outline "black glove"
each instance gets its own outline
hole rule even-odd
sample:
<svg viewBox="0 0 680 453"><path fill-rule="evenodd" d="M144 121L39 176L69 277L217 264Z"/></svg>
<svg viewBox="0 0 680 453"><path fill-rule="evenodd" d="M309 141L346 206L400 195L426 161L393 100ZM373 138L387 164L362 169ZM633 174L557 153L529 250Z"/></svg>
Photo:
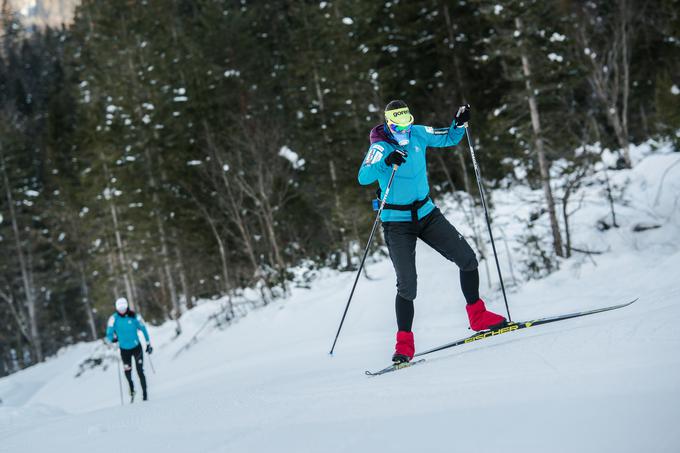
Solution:
<svg viewBox="0 0 680 453"><path fill-rule="evenodd" d="M114 336L112 342L113 343L117 343L118 341L118 340L117 336Z"/></svg>
<svg viewBox="0 0 680 453"><path fill-rule="evenodd" d="M146 351L149 355L150 354L153 352L153 349L151 345L149 344L148 343L146 347Z"/></svg>
<svg viewBox="0 0 680 453"><path fill-rule="evenodd" d="M461 106L455 116L455 123L456 127L462 127L465 123L469 122L471 115L471 108L469 104Z"/></svg>
<svg viewBox="0 0 680 453"><path fill-rule="evenodd" d="M388 155L385 159L385 164L390 167L394 165L400 166L402 164L406 161L406 153L399 150L395 150Z"/></svg>

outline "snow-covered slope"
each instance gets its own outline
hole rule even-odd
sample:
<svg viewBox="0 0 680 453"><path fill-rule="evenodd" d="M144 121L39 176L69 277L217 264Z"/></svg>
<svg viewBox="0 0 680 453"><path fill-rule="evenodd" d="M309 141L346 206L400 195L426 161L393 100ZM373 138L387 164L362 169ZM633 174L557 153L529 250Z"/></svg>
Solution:
<svg viewBox="0 0 680 453"><path fill-rule="evenodd" d="M585 206L574 214L575 245L605 254L573 257L547 278L516 284L508 294L513 318L524 319L604 306L640 297L639 301L625 309L517 332L434 354L423 365L376 378L366 377L362 371L386 366L391 354L395 330L393 309L394 275L387 259L368 266L372 280L361 279L334 357L327 354L354 276L349 273L327 275L314 282L311 289L295 289L290 298L256 311L227 329L206 329L189 349L180 350L217 307L217 302L203 304L182 318L186 336L172 341L172 324L153 329L155 375L147 364L151 402L120 406L115 353L103 362L108 366L89 369L76 379L80 363L91 354L102 356L102 343L83 344L68 348L49 361L0 380L0 451L15 452L287 452L450 451L595 452L678 452L680 446L680 305L680 216L677 203L680 196L680 154L638 147L635 170L610 173L614 185L624 190L624 202L617 205L619 227L600 232L595 224L610 211L598 185L585 188ZM414 328L417 348L423 349L469 334L455 267L421 243L417 250L419 287ZM507 251L514 255L518 280L522 252L518 242L534 191L495 191L497 236L506 236L508 247L498 247L508 281ZM491 290L482 271L482 293L491 309L503 313L503 301L495 286ZM469 232L455 202L449 201L445 212L463 231ZM635 233L631 228L638 223L656 223L662 227Z"/></svg>

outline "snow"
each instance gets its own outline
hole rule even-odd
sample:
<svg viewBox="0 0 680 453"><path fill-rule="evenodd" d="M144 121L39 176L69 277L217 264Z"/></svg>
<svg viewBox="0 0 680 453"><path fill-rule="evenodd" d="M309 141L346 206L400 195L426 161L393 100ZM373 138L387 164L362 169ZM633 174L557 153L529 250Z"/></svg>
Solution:
<svg viewBox="0 0 680 453"><path fill-rule="evenodd" d="M554 31L549 40L552 42L561 42L565 41L566 37L565 35L560 34Z"/></svg>
<svg viewBox="0 0 680 453"><path fill-rule="evenodd" d="M202 164L202 161L200 160L189 160L191 161L187 161L187 165L190 166L197 166Z"/></svg>
<svg viewBox="0 0 680 453"><path fill-rule="evenodd" d="M493 113L494 117L497 117L507 109L507 104L503 104L501 107L494 109Z"/></svg>
<svg viewBox="0 0 680 453"><path fill-rule="evenodd" d="M673 95L679 95L680 93L680 89L677 85L673 84L670 90Z"/></svg>
<svg viewBox="0 0 680 453"><path fill-rule="evenodd" d="M343 24L348 25L352 25L354 22L352 18L348 17L344 17L342 20Z"/></svg>
<svg viewBox="0 0 680 453"><path fill-rule="evenodd" d="M306 163L304 159L300 158L298 154L285 145L279 151L279 156L284 158L290 162L294 169L302 169Z"/></svg>
<svg viewBox="0 0 680 453"><path fill-rule="evenodd" d="M563 61L563 57L560 55L553 52L552 51L549 55L548 53L548 59L554 62L561 62Z"/></svg>
<svg viewBox="0 0 680 453"><path fill-rule="evenodd" d="M609 209L596 173L583 189L584 207L572 215L575 246L605 252L589 257L581 254L562 262L560 270L541 280L513 279L507 254L512 252L516 273L524 256L516 241L525 232L527 215L540 203L540 191L521 186L487 192L493 203L494 229L513 319L526 319L600 307L640 297L638 302L624 309L516 332L430 355L425 364L376 378L365 377L363 370L385 367L392 352L394 332L394 275L389 259L372 257L357 289L333 358L327 355L355 275L324 270L308 287L294 287L289 298L252 312L228 328L220 329L210 319L227 300L204 301L180 318L186 334L174 339L174 323L151 328L154 374L146 364L151 401L120 406L117 353L100 342L82 343L64 349L46 362L0 380L0 450L14 453L26 451L115 452L129 444L136 451L153 452L415 452L481 451L508 450L508 441L520 446L522 452L676 452L680 437L675 425L680 417L680 288L678 284L680 217L677 202L680 186L680 156L667 144L650 142L631 148L634 169L609 172L612 186L623 189L624 199L616 205L619 228L600 231L595 226L599 219L608 218ZM421 242L417 250L419 286L414 331L419 350L470 334L454 267ZM482 293L490 310L505 311L494 273L489 278L481 265ZM456 198L452 194L437 204L465 236L472 234ZM105 365L86 370L76 379L80 364L88 357L100 357ZM655 223L662 227L635 234L632 228L639 223ZM538 230L549 227L545 213L535 223ZM559 200L559 181L554 182Z"/></svg>
<svg viewBox="0 0 680 453"><path fill-rule="evenodd" d="M494 5L494 14L496 15L500 15L504 8L502 5L498 4Z"/></svg>

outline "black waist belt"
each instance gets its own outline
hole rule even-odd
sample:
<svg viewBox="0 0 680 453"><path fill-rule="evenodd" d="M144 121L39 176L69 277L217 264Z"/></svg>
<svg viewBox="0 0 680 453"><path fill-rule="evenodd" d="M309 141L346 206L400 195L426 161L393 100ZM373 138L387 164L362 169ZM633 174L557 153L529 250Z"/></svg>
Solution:
<svg viewBox="0 0 680 453"><path fill-rule="evenodd" d="M413 223L418 223L418 210L426 204L430 199L429 193L425 198L416 201L410 204L403 205L397 204L393 204L385 203L384 209L394 210L401 211L411 211L411 219ZM380 193L378 193L378 197L380 200Z"/></svg>

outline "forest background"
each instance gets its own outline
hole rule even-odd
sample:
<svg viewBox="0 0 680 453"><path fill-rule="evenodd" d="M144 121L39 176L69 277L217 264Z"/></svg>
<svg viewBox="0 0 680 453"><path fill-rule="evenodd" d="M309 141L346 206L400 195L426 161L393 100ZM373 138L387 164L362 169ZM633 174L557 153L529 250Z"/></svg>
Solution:
<svg viewBox="0 0 680 453"><path fill-rule="evenodd" d="M407 101L419 125L448 126L459 104L472 104L470 128L488 189L520 183L543 189L544 199L525 224L547 216L551 234L525 236L529 259L521 263L522 278L537 278L559 267L575 250L569 239L568 204L585 176L601 163L604 150L613 149L620 156L610 171L630 167L629 146L650 137L680 141L680 2L674 0L550 1L247 1L203 0L121 1L85 0L76 9L73 22L55 29L26 25L7 0L2 2L0 39L0 280L0 376L41 361L64 345L101 337L115 297L124 296L153 324L175 319L177 335L183 335L178 316L202 298L229 297L221 320L226 323L287 293L291 285L305 285L316 269L356 270L373 218L371 203L375 188L358 186L356 175L367 148L369 129L381 122L383 105L394 98ZM478 197L465 143L454 149L431 151L428 166L434 197L457 190ZM481 230L472 240L483 262L489 254ZM482 211L461 205L473 225ZM615 213L600 228L617 228ZM619 188L611 187L602 194L613 201ZM258 297L244 297L245 288L256 289Z"/></svg>

